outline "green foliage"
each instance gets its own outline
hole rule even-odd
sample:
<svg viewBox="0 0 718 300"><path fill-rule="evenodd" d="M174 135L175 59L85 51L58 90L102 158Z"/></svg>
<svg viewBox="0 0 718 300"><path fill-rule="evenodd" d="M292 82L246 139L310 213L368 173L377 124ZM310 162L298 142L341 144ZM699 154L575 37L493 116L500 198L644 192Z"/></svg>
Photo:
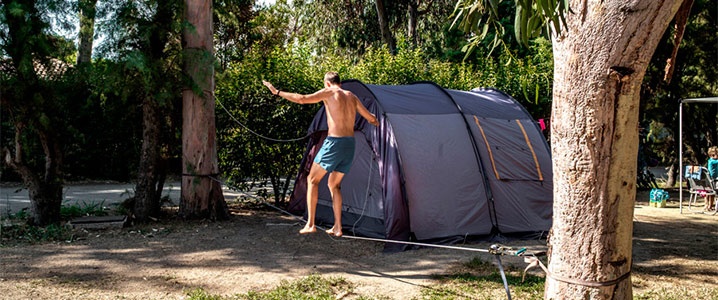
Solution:
<svg viewBox="0 0 718 300"><path fill-rule="evenodd" d="M255 300L269 300L292 299L312 299L323 300L336 299L337 295L343 292L349 293L353 290L353 286L347 281L340 277L325 278L318 275L311 275L302 279L292 282L283 281L279 286L267 292L250 292L245 295L240 296L240 299Z"/></svg>
<svg viewBox="0 0 718 300"><path fill-rule="evenodd" d="M311 93L320 88L319 75L312 73L308 53L300 51L291 52L278 49L268 57L264 57L258 52L249 53L244 60L232 65L222 74L218 75L216 90L216 99L226 107L232 115L249 128L259 132L263 135L279 139L289 139L304 136L308 125L318 105L298 105L272 97L261 83L262 79L274 82L280 90L302 93ZM297 163L301 158L303 141L288 143L274 143L259 138L249 133L247 129L235 123L227 113L218 106L217 110L218 150L220 167L225 173L230 185L245 190L252 188L254 182L268 179L273 183L275 200L279 202L283 201L281 195L287 190L280 190L280 179L289 180L297 173Z"/></svg>
<svg viewBox="0 0 718 300"><path fill-rule="evenodd" d="M434 276L440 283L426 288L422 289L421 299L459 299L467 297L481 299L501 299L506 297L502 279L496 266L477 257L463 265L464 269L452 274ZM506 276L513 299L543 299L544 285L544 278L529 274L526 274L524 282L522 281L521 272L516 268L509 266L506 270Z"/></svg>
<svg viewBox="0 0 718 300"><path fill-rule="evenodd" d="M340 295L346 295L353 292L353 285L341 277L322 277L318 275L311 275L292 282L286 281L282 281L280 285L268 291L262 292L249 292L245 294L239 294L229 297L208 294L203 288L197 288L186 293L189 300L213 300L234 299L257 300L279 300L290 299L313 300L325 300L336 299Z"/></svg>
<svg viewBox="0 0 718 300"><path fill-rule="evenodd" d="M60 210L61 218L67 220L72 219L77 217L86 216L104 216L108 214L107 208L104 205L104 200L97 202L87 202L83 200L81 203L76 203L69 205L63 205Z"/></svg>
<svg viewBox="0 0 718 300"><path fill-rule="evenodd" d="M0 241L4 241L9 240L15 242L29 243L33 244L47 242L67 241L73 239L72 231L69 227L59 224L53 224L43 227L35 226L22 222L9 226L2 226Z"/></svg>
<svg viewBox="0 0 718 300"><path fill-rule="evenodd" d="M513 27L515 39L525 46L529 46L529 40L543 35L549 38L554 34L560 35L562 30L567 26L564 17L569 11L569 0L516 0ZM468 45L463 50L469 53L493 32L491 52L502 43L506 31L503 20L504 13L500 9L501 2L515 2L513 1L491 0L458 0L453 15L454 20L452 24L467 33L473 33Z"/></svg>
<svg viewBox="0 0 718 300"><path fill-rule="evenodd" d="M718 50L715 46L718 42L718 13L715 0L695 0L675 62L675 69L669 85L664 80L666 63L674 47L673 36L674 26L669 26L659 44L646 72L641 94L641 127L647 129L648 143L646 147L646 156L657 158L663 164L678 164L678 102L680 98L703 97L710 97L718 95L718 54ZM715 126L718 115L718 104L685 104L683 113L684 151L685 163L704 164L707 160L707 148L718 144L718 133Z"/></svg>
<svg viewBox="0 0 718 300"><path fill-rule="evenodd" d="M207 293L204 289L200 288L197 288L190 291L186 292L186 295L188 300L220 300L224 299L221 296L217 295L211 295Z"/></svg>
<svg viewBox="0 0 718 300"><path fill-rule="evenodd" d="M426 80L434 81L446 88L461 90L469 90L476 87L495 87L512 95L537 118L547 116L550 109L552 74L552 63L550 46L546 41L538 40L530 45L534 55L518 59L505 54L496 59L484 56L478 64L455 63L429 58L417 48L411 48L406 43L400 44L395 55L385 48L369 48L363 57L356 59L342 55L326 55L321 57L309 54L308 49L300 47L290 48L277 48L268 54L258 51L249 52L243 60L229 66L223 74L218 75L216 94L217 100L225 106L233 116L249 128L265 136L281 139L290 139L304 136L308 127L320 105L299 105L272 96L261 83L262 79L272 82L279 90L309 94L321 88L323 75L330 70L338 71L343 79L355 78L370 84L384 84L397 85ZM245 190L253 188L255 183L265 184L268 179L273 187L275 201L281 203L286 192L284 183L296 175L298 164L305 150L306 141L287 143L277 143L258 138L233 120L219 105L217 115L219 164L232 186Z"/></svg>

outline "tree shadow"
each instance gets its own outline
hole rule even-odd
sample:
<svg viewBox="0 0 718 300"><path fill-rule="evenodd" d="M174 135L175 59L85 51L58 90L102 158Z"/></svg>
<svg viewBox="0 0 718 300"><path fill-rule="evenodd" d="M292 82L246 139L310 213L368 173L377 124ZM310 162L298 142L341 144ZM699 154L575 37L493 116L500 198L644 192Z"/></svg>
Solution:
<svg viewBox="0 0 718 300"><path fill-rule="evenodd" d="M442 273L446 267L475 257L477 253L439 249L421 249L385 255L382 243L333 238L323 233L299 235L298 231L302 225L296 220L273 212L255 211L239 211L227 222L206 222L169 220L112 231L90 231L86 239L70 243L27 245L3 249L0 253L0 277L9 282L39 279L46 279L50 284L64 285L80 282L96 290L115 291L123 286L131 286L135 289L151 289L181 292L182 289L200 287L210 290L231 293L243 292L277 283L282 279L294 279L315 273L349 277L350 282L357 279L375 282L377 287L390 280L396 285L429 288L428 284L435 280L432 274ZM467 247L488 248L488 244L472 244ZM506 262L522 264L520 258ZM528 241L517 241L519 246Z"/></svg>

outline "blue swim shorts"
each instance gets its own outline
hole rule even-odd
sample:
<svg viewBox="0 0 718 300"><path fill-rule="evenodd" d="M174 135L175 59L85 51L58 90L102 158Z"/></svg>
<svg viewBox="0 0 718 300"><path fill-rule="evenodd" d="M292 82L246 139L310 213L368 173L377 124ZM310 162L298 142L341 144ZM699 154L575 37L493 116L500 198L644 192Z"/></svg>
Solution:
<svg viewBox="0 0 718 300"><path fill-rule="evenodd" d="M322 146L313 161L318 164L329 173L336 171L345 174L349 172L353 160L355 149L355 137L334 137L328 136L324 141Z"/></svg>

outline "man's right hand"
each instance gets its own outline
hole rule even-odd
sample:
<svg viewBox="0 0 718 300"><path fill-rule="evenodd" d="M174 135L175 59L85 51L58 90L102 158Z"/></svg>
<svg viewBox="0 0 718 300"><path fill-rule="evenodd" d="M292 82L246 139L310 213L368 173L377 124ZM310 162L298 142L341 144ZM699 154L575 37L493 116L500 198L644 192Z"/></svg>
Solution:
<svg viewBox="0 0 718 300"><path fill-rule="evenodd" d="M270 89L270 91L273 95L277 95L278 91L272 84L266 81L262 80L262 82L266 87Z"/></svg>
<svg viewBox="0 0 718 300"><path fill-rule="evenodd" d="M377 127L379 126L379 123L377 118L375 116L373 119L369 121L371 124Z"/></svg>

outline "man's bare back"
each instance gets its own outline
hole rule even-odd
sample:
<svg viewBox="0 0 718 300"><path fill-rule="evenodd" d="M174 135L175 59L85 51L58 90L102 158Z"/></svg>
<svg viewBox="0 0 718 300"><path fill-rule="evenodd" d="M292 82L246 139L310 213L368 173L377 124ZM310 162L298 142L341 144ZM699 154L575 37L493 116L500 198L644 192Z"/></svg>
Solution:
<svg viewBox="0 0 718 300"><path fill-rule="evenodd" d="M354 127L357 108L356 101L358 100L354 94L350 92L337 87L326 88L331 94L327 99L323 100L327 117L328 129L328 136L341 137L354 136Z"/></svg>

